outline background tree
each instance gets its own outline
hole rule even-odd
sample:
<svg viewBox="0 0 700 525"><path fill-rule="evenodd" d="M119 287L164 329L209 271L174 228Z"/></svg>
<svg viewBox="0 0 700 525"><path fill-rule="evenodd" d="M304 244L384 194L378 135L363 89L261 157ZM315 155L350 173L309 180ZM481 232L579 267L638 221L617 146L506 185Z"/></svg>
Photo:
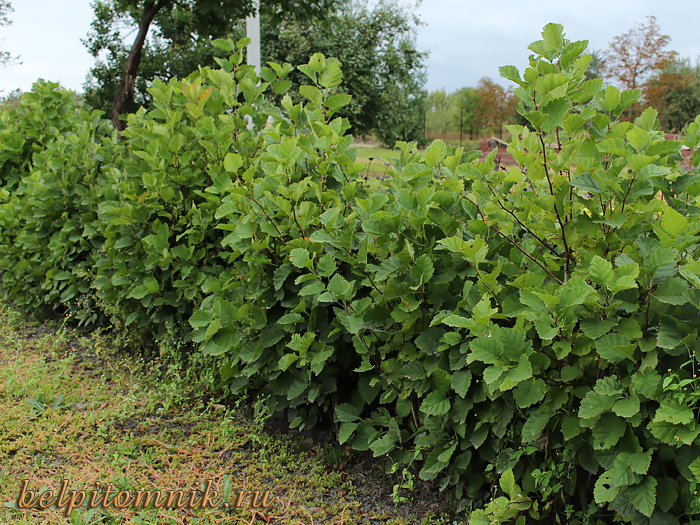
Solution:
<svg viewBox="0 0 700 525"><path fill-rule="evenodd" d="M392 146L398 140L422 140L425 115L424 69L423 62L426 54L417 51L415 45L415 27L419 21L411 10L392 0L384 0L369 8L366 2L344 0L322 21L284 14L277 16L263 13L261 20L262 60L296 65L307 62L312 53L318 52L341 61L345 77L341 89L353 96L352 103L337 114L349 118L355 136L375 133L380 140ZM155 19L153 33L144 44L139 78L134 83L134 103L149 108L151 99L147 89L154 78L166 81L174 76L185 77L199 66L215 66L215 57L224 55L210 44L213 37L232 37L236 40L245 36L245 24L239 23L220 34L202 35L196 33L197 22L192 10L174 9L168 16ZM123 70L126 52L121 36L134 22L115 8L113 2L104 1L94 7L96 16L90 36L85 42L94 56L106 52L91 71L85 87L87 101L94 107L111 112L112 99L118 87L119 72ZM308 80L298 70L286 77L297 87Z"/></svg>
<svg viewBox="0 0 700 525"><path fill-rule="evenodd" d="M128 113L134 110L135 89L144 48L150 27L154 21L162 27L168 24L169 19L190 23L186 26L194 31L181 33L184 41L190 42L202 36L211 38L225 35L235 21L245 18L254 11L253 0L96 0L94 6L96 17L92 24L92 30L87 43L95 55L93 44L106 34L114 40L116 30L111 26L105 27L111 14L113 19L127 21L136 28L136 35L123 63L124 66L114 98L112 110L112 119L116 127L122 131L127 124L119 118L120 114ZM261 12L273 18L278 18L282 15L303 19L322 17L335 4L337 0L265 0L261 6ZM109 15L104 20L99 15Z"/></svg>
<svg viewBox="0 0 700 525"><path fill-rule="evenodd" d="M416 50L416 27L421 23L414 11L395 0L379 0L370 7L366 0L351 0L341 3L326 24L321 24L298 21L284 17L278 20L263 20L261 24L262 55L264 60L295 65L306 62L313 53L320 52L341 61L344 77L340 90L353 96L350 103L337 114L350 120L352 135L363 136L374 133L379 140L392 147L397 140L422 140L426 97L423 88L426 78L424 62L427 53ZM297 86L309 81L298 69L286 77L293 82L293 93Z"/></svg>
<svg viewBox="0 0 700 525"><path fill-rule="evenodd" d="M451 97L454 101L456 109L454 117L454 123L456 128L463 134L467 132L471 141L476 129L476 113L479 103L479 97L475 89L470 87L465 87L456 91Z"/></svg>
<svg viewBox="0 0 700 525"><path fill-rule="evenodd" d="M439 134L444 134L454 130L454 116L455 110L451 96L443 89L432 91L427 97L426 104L427 108L426 123L427 130Z"/></svg>
<svg viewBox="0 0 700 525"><path fill-rule="evenodd" d="M647 24L637 23L634 28L612 40L607 51L603 54L604 62L602 69L605 77L617 81L625 89L642 88L645 82L653 73L661 71L672 62L677 53L665 49L670 41L670 36L661 34L655 16L649 16Z"/></svg>
<svg viewBox="0 0 700 525"><path fill-rule="evenodd" d="M479 82L475 91L478 98L478 104L475 113L475 119L477 127L481 129L488 128L493 130L497 133L499 138L502 138L502 133L503 125L515 114L516 99L513 95L512 91L506 89L489 78L484 76Z"/></svg>
<svg viewBox="0 0 700 525"><path fill-rule="evenodd" d="M645 102L659 111L658 118L662 129L668 132L678 133L700 113L700 63L692 67L688 59L677 59L660 72L645 82L643 94Z"/></svg>
<svg viewBox="0 0 700 525"><path fill-rule="evenodd" d="M0 27L8 26L13 24L8 15L14 11L9 0L0 0ZM14 57L7 51L0 50L0 67L4 67L10 65L16 61L19 57Z"/></svg>

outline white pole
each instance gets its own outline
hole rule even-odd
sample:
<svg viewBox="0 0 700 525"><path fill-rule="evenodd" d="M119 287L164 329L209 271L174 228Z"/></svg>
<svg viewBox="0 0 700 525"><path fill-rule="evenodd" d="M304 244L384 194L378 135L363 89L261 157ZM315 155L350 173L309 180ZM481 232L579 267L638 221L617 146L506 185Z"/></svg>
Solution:
<svg viewBox="0 0 700 525"><path fill-rule="evenodd" d="M253 65L257 74L259 75L261 70L260 25L260 16L259 14L260 0L253 0L255 11L254 15L247 18L246 21L246 25L247 37L251 39L250 43L247 47L247 61L248 65Z"/></svg>

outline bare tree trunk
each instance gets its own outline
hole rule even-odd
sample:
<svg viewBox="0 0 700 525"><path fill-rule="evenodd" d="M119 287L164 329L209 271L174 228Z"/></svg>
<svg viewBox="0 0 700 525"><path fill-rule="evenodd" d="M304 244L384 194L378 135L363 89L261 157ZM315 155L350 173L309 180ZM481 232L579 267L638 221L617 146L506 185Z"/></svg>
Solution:
<svg viewBox="0 0 700 525"><path fill-rule="evenodd" d="M150 25L156 14L172 0L159 0L157 3L152 0L147 0L144 5L144 9L140 24L138 33L128 55L118 91L115 95L112 110L112 121L119 132L123 131L126 127L126 122L120 119L119 116L133 111L134 92L135 88L135 82L142 55L142 51Z"/></svg>

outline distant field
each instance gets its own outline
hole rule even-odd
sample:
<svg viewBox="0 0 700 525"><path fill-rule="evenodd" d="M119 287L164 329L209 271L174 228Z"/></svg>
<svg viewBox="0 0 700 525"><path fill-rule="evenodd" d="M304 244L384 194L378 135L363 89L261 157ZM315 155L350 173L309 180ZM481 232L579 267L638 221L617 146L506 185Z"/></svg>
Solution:
<svg viewBox="0 0 700 525"><path fill-rule="evenodd" d="M356 146L358 152L357 161L363 163L368 167L368 171L363 172L363 175L367 175L370 177L384 176L389 168L386 164L390 163L390 159L394 159L398 157L401 151L397 149L393 150L388 148Z"/></svg>
<svg viewBox="0 0 700 525"><path fill-rule="evenodd" d="M391 163L391 159L398 158L400 151L399 149L391 149L380 147L374 144L370 147L366 146L361 143L356 143L355 146L358 152L357 161L362 163L368 166L368 171L363 172L363 176L368 173L368 177L384 176L388 169L387 163ZM463 141L464 151L478 149L478 141ZM425 154L425 150L418 150L421 154Z"/></svg>

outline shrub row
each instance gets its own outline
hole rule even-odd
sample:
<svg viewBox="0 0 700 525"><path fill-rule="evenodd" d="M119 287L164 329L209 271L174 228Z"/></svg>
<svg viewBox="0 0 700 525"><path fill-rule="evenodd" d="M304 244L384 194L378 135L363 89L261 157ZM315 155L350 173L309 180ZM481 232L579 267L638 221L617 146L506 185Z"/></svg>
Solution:
<svg viewBox="0 0 700 525"><path fill-rule="evenodd" d="M263 68L260 80L241 60L241 43L217 42L233 55L216 69L203 69L184 80L153 84L154 110L130 116L124 144L75 100L59 118L50 104L67 94L42 84L14 112L2 115L7 141L0 159L3 186L0 214L0 267L7 296L28 306L67 305L85 322L105 313L150 334L160 344L211 357L223 387L233 394L255 394L267 411L285 410L293 427L303 428L332 415L340 442L391 459L392 470L453 486L460 501L473 505L472 523L504 523L510 521L677 523L700 511L700 469L697 365L700 277L697 249L700 178L700 117L686 129L681 142L665 140L651 107L631 123L621 118L641 94L585 79L587 41L566 41L561 25L547 25L523 74L511 66L501 68L502 76L518 84L519 111L532 127L511 126L514 168L496 171L493 153L481 164L478 155L435 142L422 157L405 142L388 181L363 181L345 121L332 116L349 98L333 93L343 77L338 62L315 54L301 69L311 82L299 90L308 102L293 105L287 96L279 109L266 103L266 92L284 93L290 66ZM682 163L681 147L693 149L691 167ZM44 127L34 114L48 112Z"/></svg>

